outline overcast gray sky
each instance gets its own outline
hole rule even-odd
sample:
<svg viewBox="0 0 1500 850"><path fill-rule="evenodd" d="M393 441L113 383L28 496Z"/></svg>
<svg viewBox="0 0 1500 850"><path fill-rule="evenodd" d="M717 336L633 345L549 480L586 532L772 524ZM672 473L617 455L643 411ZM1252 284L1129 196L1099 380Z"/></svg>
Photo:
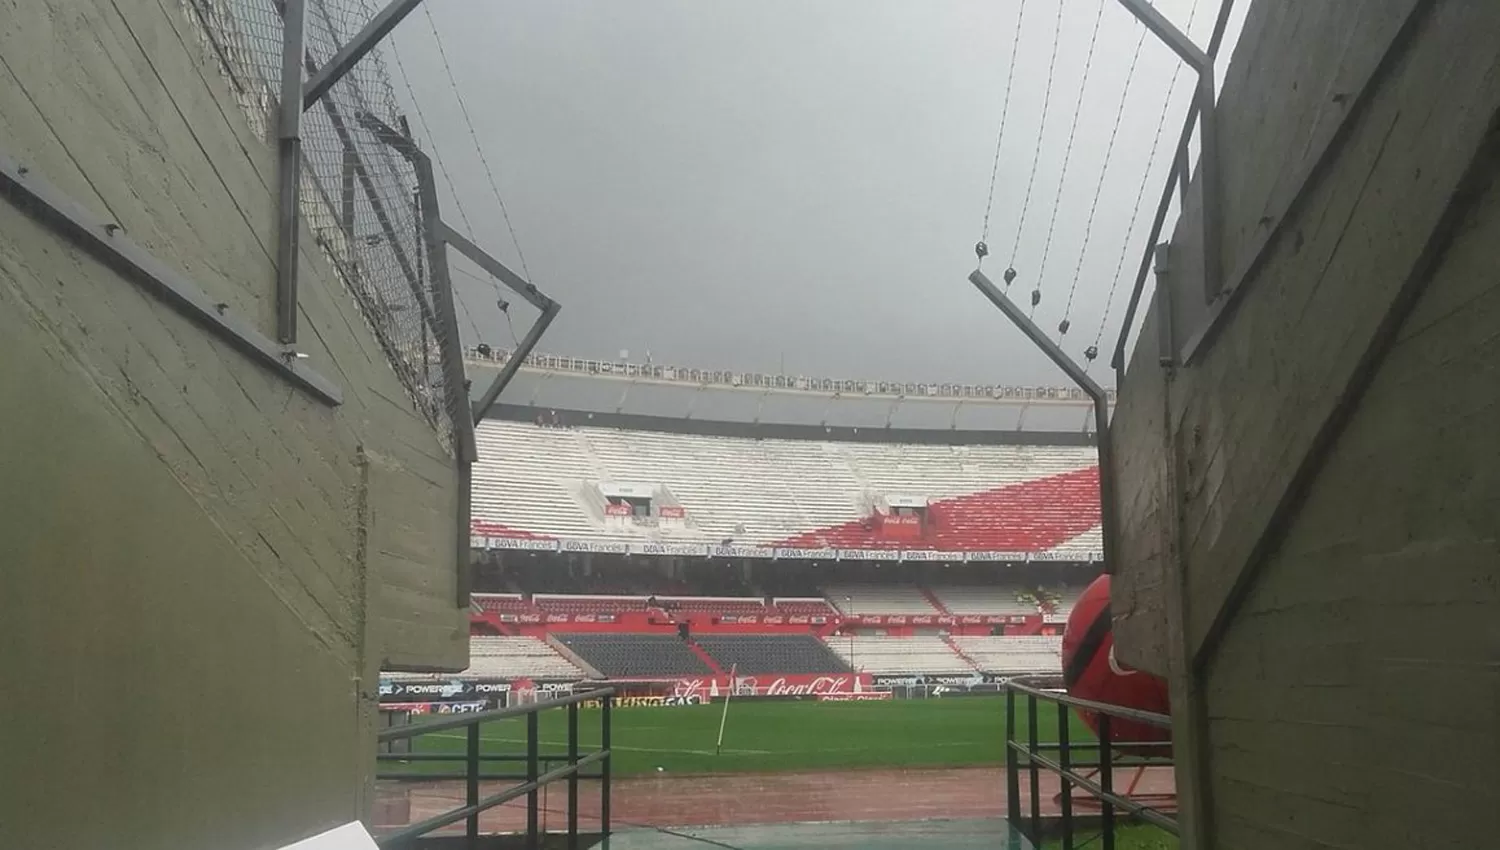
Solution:
<svg viewBox="0 0 1500 850"><path fill-rule="evenodd" d="M414 129L448 169L478 241L519 272L521 265L433 40L436 27L535 283L564 306L540 350L603 358L628 349L632 358L723 368L876 378L1055 383L1062 378L967 282L985 212L1020 0L427 0L394 34L401 67L391 64L399 99L408 103L403 68L433 136ZM1038 322L1053 331L1066 314L1072 322L1063 346L1077 358L1105 326L1103 350L1111 348L1192 85L1187 71L1180 73L1144 198L1136 201L1177 60L1149 35L1132 74L1128 74L1142 29L1116 0L1026 0L991 216L985 269L996 279L1012 262L1019 274L1011 295L1024 303L1039 284ZM466 342L513 343L492 291L457 265ZM1161 0L1156 7L1206 45L1219 1ZM1100 175L1129 75L1131 84L1108 168ZM511 308L519 334L535 315L523 304ZM1096 18L1101 22L1086 86L1083 71ZM446 185L444 218L462 225ZM1060 37L1049 96L1047 84L1055 31ZM1104 305L1127 251L1107 320ZM1092 373L1107 378L1106 352Z"/></svg>

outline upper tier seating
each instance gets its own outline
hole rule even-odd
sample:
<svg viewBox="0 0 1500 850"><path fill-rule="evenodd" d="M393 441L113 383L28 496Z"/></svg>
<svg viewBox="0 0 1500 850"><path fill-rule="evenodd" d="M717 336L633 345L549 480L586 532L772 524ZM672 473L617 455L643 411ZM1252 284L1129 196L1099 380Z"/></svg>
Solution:
<svg viewBox="0 0 1500 850"><path fill-rule="evenodd" d="M851 669L819 639L811 635L705 635L695 638L698 645L712 656L723 670L733 669L739 674L813 674L846 673Z"/></svg>
<svg viewBox="0 0 1500 850"><path fill-rule="evenodd" d="M523 599L522 594L486 594L474 593L472 598L484 611L497 614L528 614L536 612L535 606Z"/></svg>
<svg viewBox="0 0 1500 850"><path fill-rule="evenodd" d="M1061 637L1051 636L971 636L952 638L954 645L968 657L981 670L988 673L1016 675L1029 674L1042 674L1057 675L1061 673Z"/></svg>
<svg viewBox="0 0 1500 850"><path fill-rule="evenodd" d="M1096 452L1088 447L978 446L855 443L737 438L595 428L546 428L527 423L487 420L476 428L480 459L473 469L473 514L475 519L523 534L569 539L641 540L645 535L709 543L730 539L741 545L840 546L844 548L913 547L910 542L870 538L873 533L860 527L869 495L916 494L934 499L932 537L913 548L1022 552L1064 548L1081 554L1099 549ZM687 511L685 523L674 528L607 528L590 496L590 486L607 480L665 487Z"/></svg>
<svg viewBox="0 0 1500 850"><path fill-rule="evenodd" d="M825 592L829 601L847 616L868 615L936 615L941 614L915 586L887 585L846 585L828 587Z"/></svg>
<svg viewBox="0 0 1500 850"><path fill-rule="evenodd" d="M536 607L545 613L572 614L602 614L649 610L647 597L621 596L598 596L535 594L532 599Z"/></svg>
<svg viewBox="0 0 1500 850"><path fill-rule="evenodd" d="M857 635L853 636L836 635L826 638L826 644L855 669L875 675L905 675L963 673L974 673L975 669L938 636L897 637Z"/></svg>
<svg viewBox="0 0 1500 850"><path fill-rule="evenodd" d="M768 613L764 600L756 598L748 598L664 596L657 598L666 611L677 612L746 615L763 615Z"/></svg>
<svg viewBox="0 0 1500 850"><path fill-rule="evenodd" d="M932 592L953 615L1038 615L1038 606L1033 602L1023 601L1017 598L1022 591L1020 586L1003 585L999 586L945 586L932 588Z"/></svg>
<svg viewBox="0 0 1500 850"><path fill-rule="evenodd" d="M711 667L681 639L674 635L595 633L559 634L561 642L607 678L667 678L679 676L708 676L714 673Z"/></svg>
<svg viewBox="0 0 1500 850"><path fill-rule="evenodd" d="M825 599L793 598L778 598L773 600L774 613L786 616L833 617L838 616L838 610Z"/></svg>

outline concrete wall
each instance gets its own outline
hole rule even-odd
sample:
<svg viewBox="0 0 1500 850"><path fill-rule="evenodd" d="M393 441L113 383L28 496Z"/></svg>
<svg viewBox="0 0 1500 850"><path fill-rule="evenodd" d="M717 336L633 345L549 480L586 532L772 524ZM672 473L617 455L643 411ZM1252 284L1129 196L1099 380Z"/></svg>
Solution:
<svg viewBox="0 0 1500 850"><path fill-rule="evenodd" d="M0 848L260 847L277 845L364 814L373 764L375 675L382 663L453 670L466 666L466 612L456 604L458 472L447 448L409 400L351 298L307 233L303 234L301 319L307 363L343 388L345 403L329 408L236 352L85 254L51 228L0 198L0 635L6 718L0 729ZM19 160L271 336L273 329L276 154L234 102L186 7L175 0L0 0L0 151Z"/></svg>
<svg viewBox="0 0 1500 850"><path fill-rule="evenodd" d="M1210 306L1202 299L1201 196L1196 190L1172 239L1166 294L1153 307L1132 358L1115 420L1125 530L1114 606L1120 658L1172 678L1181 786L1189 798L1189 847L1488 847L1500 831L1500 729L1494 721L1500 687L1500 582L1496 581L1500 456L1494 449L1500 307L1500 189L1495 126L1500 115L1500 5L1462 0L1312 3L1260 0L1253 6L1220 103L1225 272L1241 285L1234 297ZM1193 357L1177 368L1161 368L1158 335L1168 308L1176 335L1166 352ZM1331 137L1324 167L1307 171Z"/></svg>

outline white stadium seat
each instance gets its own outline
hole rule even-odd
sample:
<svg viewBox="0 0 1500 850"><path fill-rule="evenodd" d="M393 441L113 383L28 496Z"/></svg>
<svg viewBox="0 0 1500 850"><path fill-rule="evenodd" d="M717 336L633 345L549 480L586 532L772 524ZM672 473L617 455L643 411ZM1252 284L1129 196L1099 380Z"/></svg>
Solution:
<svg viewBox="0 0 1500 850"><path fill-rule="evenodd" d="M477 427L479 459L473 470L473 517L504 535L545 537L566 540L638 542L648 540L810 548L876 548L859 522L870 514L871 497L918 494L930 499L934 538L917 547L956 551L1046 551L1083 558L1099 550L1096 450L1092 448L997 445L964 446L757 439L584 427L562 428L490 419ZM685 509L685 521L661 526L628 527L605 522L597 486L606 482L628 482L651 487Z"/></svg>

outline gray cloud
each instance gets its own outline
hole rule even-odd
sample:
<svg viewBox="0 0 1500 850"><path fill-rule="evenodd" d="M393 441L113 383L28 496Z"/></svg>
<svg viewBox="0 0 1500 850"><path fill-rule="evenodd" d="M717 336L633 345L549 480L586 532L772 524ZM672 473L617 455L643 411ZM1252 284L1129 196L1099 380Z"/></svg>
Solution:
<svg viewBox="0 0 1500 850"><path fill-rule="evenodd" d="M972 381L1057 382L1057 372L966 283L985 208L1017 7L1016 0L790 2L449 0L428 4L537 284L565 305L543 349L606 358L628 348L633 357L751 370ZM1134 74L1086 254L1079 265L1085 225L1141 28L1115 0L1107 0L1061 195L1057 188L1099 0L1065 0L1055 73L1030 203L1015 256L1010 257L1037 142L1057 11L1055 0L1028 0L999 169L985 267L996 276L1012 261L1021 274L1013 295L1023 301L1036 284L1053 207L1060 196L1037 320L1054 329L1077 279L1065 346L1077 357L1097 333L1123 247L1128 246L1124 275L1104 331L1112 344L1152 210L1126 231L1177 58L1148 36ZM433 43L426 12L418 11L396 31L395 44L479 241L514 266L519 264ZM464 334L507 346L511 336L486 285L463 275L456 280L471 317ZM1183 72L1143 203L1154 206L1191 85ZM1199 0L1191 34L1206 43L1218 0ZM1194 0L1163 0L1157 6L1180 25L1187 22ZM512 308L518 332L532 319L523 305ZM459 220L445 188L446 217Z"/></svg>

